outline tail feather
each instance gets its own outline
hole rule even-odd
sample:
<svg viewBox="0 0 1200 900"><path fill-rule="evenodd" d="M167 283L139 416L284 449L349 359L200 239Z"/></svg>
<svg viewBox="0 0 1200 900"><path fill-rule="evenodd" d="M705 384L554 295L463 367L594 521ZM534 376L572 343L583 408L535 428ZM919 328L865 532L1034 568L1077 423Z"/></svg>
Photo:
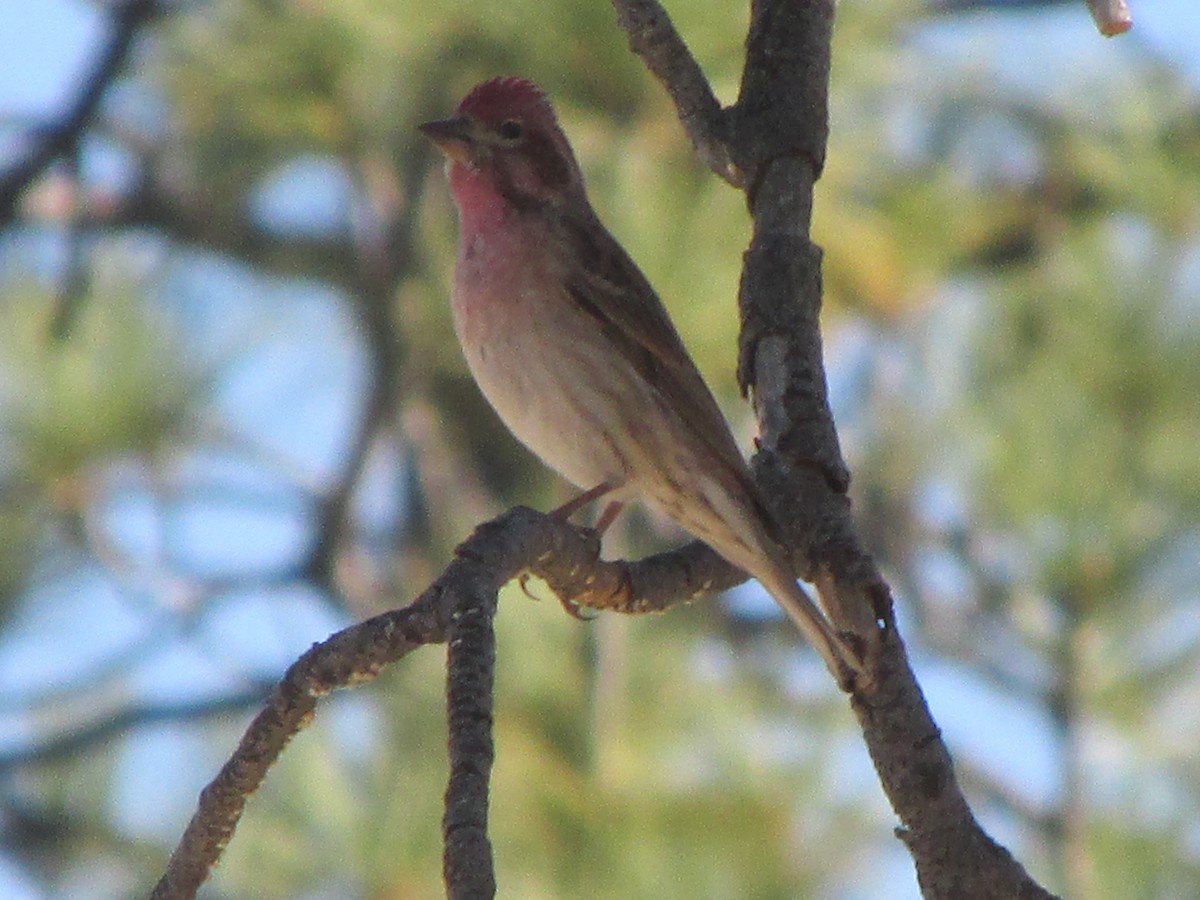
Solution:
<svg viewBox="0 0 1200 900"><path fill-rule="evenodd" d="M861 662L842 638L835 632L822 612L799 584L778 564L772 561L760 567L761 571L751 573L763 586L781 608L793 621L824 660L830 672L843 688L852 688L863 671Z"/></svg>
<svg viewBox="0 0 1200 900"><path fill-rule="evenodd" d="M858 656L834 630L825 615L793 577L781 545L771 533L773 522L753 490L740 480L730 478L698 479L690 494L664 474L645 491L644 497L687 530L705 542L729 561L759 581L780 607L793 621L821 656L840 686L848 691L861 682L864 670Z"/></svg>

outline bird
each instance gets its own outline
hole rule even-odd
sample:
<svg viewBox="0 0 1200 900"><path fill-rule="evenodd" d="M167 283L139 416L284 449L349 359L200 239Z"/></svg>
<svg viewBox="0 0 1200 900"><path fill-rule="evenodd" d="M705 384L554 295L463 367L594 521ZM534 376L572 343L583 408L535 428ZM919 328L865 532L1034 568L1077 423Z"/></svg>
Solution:
<svg viewBox="0 0 1200 900"><path fill-rule="evenodd" d="M862 662L796 580L774 524L727 423L653 287L621 245L602 224L588 198L581 169L547 95L529 79L502 76L478 84L465 95L452 116L418 126L446 157L446 175L460 222L451 303L455 330L468 366L482 394L517 440L584 493L557 512L567 515L601 496L610 502L600 519L606 524L622 503L637 500L660 512L761 583L818 652L841 687L849 690L862 672Z"/></svg>

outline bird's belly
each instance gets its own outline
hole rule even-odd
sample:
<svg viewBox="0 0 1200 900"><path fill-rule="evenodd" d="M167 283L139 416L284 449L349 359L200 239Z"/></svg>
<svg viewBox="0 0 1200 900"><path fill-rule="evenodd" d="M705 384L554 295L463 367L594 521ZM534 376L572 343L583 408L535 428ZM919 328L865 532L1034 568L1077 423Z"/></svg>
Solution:
<svg viewBox="0 0 1200 900"><path fill-rule="evenodd" d="M454 307L456 327L468 366L486 399L512 433L541 460L577 486L587 489L604 482L626 482L630 466L610 436L623 407L612 383L611 359L607 357L597 325L577 309L568 296L550 298L534 284L489 285L487 303L456 290Z"/></svg>

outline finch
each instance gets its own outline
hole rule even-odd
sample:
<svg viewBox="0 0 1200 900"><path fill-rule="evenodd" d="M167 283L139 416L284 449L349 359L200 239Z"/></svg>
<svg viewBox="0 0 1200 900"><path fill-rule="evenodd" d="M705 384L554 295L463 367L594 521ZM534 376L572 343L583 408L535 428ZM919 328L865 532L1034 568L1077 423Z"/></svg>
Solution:
<svg viewBox="0 0 1200 900"><path fill-rule="evenodd" d="M656 509L760 582L821 655L840 686L851 687L862 665L796 581L731 431L651 284L599 220L587 197L580 168L546 95L530 81L508 77L483 82L467 93L452 117L419 126L446 156L448 180L461 224L451 302L456 332L469 367L481 391L511 432L540 459L585 492L584 499L639 500Z"/></svg>

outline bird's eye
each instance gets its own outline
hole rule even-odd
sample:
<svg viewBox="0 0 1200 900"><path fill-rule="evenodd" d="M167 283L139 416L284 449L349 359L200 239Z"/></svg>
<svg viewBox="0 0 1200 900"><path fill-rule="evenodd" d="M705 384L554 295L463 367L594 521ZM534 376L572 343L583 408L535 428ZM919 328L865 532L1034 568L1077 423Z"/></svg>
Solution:
<svg viewBox="0 0 1200 900"><path fill-rule="evenodd" d="M522 127L520 122L514 119L510 119L501 123L498 128L498 134L502 139L510 141L518 139L522 133Z"/></svg>

